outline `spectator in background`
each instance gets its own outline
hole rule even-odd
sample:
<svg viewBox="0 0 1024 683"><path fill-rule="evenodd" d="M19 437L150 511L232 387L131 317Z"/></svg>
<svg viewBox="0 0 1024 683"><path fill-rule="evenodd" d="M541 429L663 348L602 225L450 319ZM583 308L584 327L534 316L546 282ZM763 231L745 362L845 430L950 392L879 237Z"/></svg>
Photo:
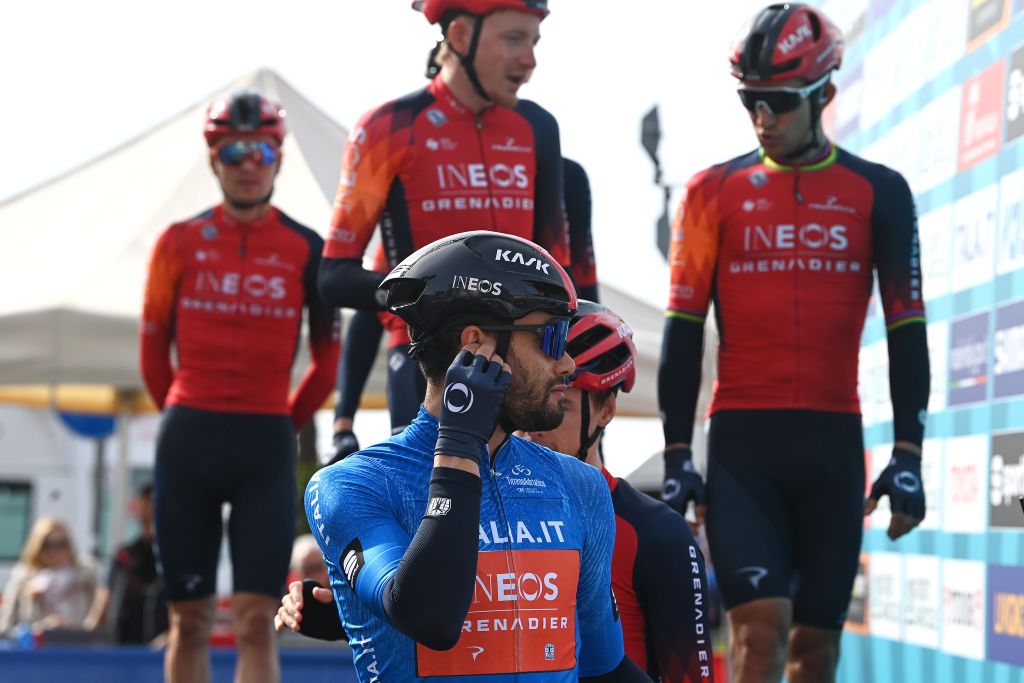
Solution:
<svg viewBox="0 0 1024 683"><path fill-rule="evenodd" d="M100 587L87 624L88 627L110 630L115 642L122 644L149 643L166 631L168 626L167 604L163 580L157 571L153 542L153 485L148 483L140 488L134 503L134 510L139 526L139 535L135 540L119 548L111 564L106 585Z"/></svg>
<svg viewBox="0 0 1024 683"><path fill-rule="evenodd" d="M329 586L330 583L322 552L314 537L310 534L305 534L296 538L293 547L291 562L291 575L290 580L296 580L300 581L311 580L315 581L322 586Z"/></svg>
<svg viewBox="0 0 1024 683"><path fill-rule="evenodd" d="M0 632L9 635L18 624L29 625L35 635L55 628L82 629L94 599L98 582L98 572L88 557L76 555L68 527L57 518L44 517L35 522L24 545L20 559L14 568L3 593L3 601L0 607Z"/></svg>

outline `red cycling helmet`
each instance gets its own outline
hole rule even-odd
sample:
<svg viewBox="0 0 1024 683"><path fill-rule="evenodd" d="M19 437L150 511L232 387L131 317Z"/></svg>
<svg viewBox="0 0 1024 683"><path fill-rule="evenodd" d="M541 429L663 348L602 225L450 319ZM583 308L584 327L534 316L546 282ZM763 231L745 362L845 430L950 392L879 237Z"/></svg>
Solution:
<svg viewBox="0 0 1024 683"><path fill-rule="evenodd" d="M432 24L438 23L446 13L454 11L477 15L486 15L499 10L516 10L531 13L543 19L549 13L546 0L415 0L412 4L413 9L423 12L427 19Z"/></svg>
<svg viewBox="0 0 1024 683"><path fill-rule="evenodd" d="M243 90L224 95L213 101L208 108L204 128L204 135L209 146L213 147L222 139L229 136L271 136L281 145L286 133L285 119L286 113L280 104L258 91L252 90Z"/></svg>
<svg viewBox="0 0 1024 683"><path fill-rule="evenodd" d="M734 46L730 59L732 75L744 82L774 83L795 77L811 84L840 66L844 49L844 39L838 27L819 10L803 4L786 4L772 4L755 16Z"/></svg>
<svg viewBox="0 0 1024 683"><path fill-rule="evenodd" d="M632 331L619 315L602 305L581 299L569 330L566 351L573 358L577 369L569 382L570 386L585 391L602 391L617 388L629 393L636 380L636 348L632 338Z"/></svg>

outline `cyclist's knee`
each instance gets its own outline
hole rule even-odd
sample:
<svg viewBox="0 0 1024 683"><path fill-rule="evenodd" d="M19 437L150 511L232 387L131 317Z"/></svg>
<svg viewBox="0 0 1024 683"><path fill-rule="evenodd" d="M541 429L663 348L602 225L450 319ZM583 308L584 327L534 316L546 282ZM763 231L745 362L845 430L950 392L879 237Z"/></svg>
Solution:
<svg viewBox="0 0 1024 683"><path fill-rule="evenodd" d="M795 683L826 683L834 679L839 657L839 632L805 626L796 626L791 630L786 670L787 679Z"/></svg>
<svg viewBox="0 0 1024 683"><path fill-rule="evenodd" d="M272 638L273 628L273 603L254 597L250 600L239 600L237 595L232 607L232 620L236 641L240 647L266 647Z"/></svg>
<svg viewBox="0 0 1024 683"><path fill-rule="evenodd" d="M782 673L786 660L786 648L790 626L790 602L779 599L753 601L729 611L730 629L730 652L734 667L740 671L765 677L770 680Z"/></svg>
<svg viewBox="0 0 1024 683"><path fill-rule="evenodd" d="M205 647L209 641L212 630L214 611L212 600L192 600L172 604L170 610L170 627L172 635L180 646L192 649L197 649Z"/></svg>

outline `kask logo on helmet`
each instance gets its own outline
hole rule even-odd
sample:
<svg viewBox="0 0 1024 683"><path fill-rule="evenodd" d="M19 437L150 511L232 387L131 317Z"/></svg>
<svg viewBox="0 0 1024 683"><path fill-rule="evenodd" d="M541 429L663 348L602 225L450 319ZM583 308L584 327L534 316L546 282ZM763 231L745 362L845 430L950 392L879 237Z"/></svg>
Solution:
<svg viewBox="0 0 1024 683"><path fill-rule="evenodd" d="M802 25L782 39L777 42L777 47L784 57L808 38L813 38L813 34L809 25Z"/></svg>
<svg viewBox="0 0 1024 683"><path fill-rule="evenodd" d="M527 268L532 267L541 272L549 274L550 264L535 256L526 257L522 253L508 249L497 248L494 260L520 264Z"/></svg>
<svg viewBox="0 0 1024 683"><path fill-rule="evenodd" d="M451 413L460 414L468 412L472 407L474 400L474 396L472 391L465 383L452 383L445 388L444 395L445 406Z"/></svg>

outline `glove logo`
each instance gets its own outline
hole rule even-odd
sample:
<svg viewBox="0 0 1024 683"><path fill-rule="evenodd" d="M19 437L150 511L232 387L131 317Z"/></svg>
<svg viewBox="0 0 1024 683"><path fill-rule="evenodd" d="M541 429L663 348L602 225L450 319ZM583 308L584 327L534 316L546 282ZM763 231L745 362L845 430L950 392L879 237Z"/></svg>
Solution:
<svg viewBox="0 0 1024 683"><path fill-rule="evenodd" d="M908 493L917 493L920 489L920 482L918 478L914 473L907 471L903 471L896 474L893 480L895 486Z"/></svg>
<svg viewBox="0 0 1024 683"><path fill-rule="evenodd" d="M446 409L453 414L460 414L467 413L472 407L474 400L474 396L472 390L465 384L460 382L449 384L444 391L444 401Z"/></svg>
<svg viewBox="0 0 1024 683"><path fill-rule="evenodd" d="M663 490L661 494L661 500L666 501L673 499L679 495L682 487L680 481L676 479L667 479L663 485Z"/></svg>

